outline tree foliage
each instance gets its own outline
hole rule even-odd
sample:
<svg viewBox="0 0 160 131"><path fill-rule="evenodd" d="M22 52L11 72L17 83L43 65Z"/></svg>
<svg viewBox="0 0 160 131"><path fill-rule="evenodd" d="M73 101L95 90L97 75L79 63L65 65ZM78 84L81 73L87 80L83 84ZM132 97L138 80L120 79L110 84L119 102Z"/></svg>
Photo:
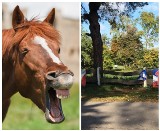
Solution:
<svg viewBox="0 0 160 131"><path fill-rule="evenodd" d="M93 52L92 41L90 37L86 35L86 30L85 32L82 28L81 39L81 64L82 68L89 69L89 68L93 68Z"/></svg>
<svg viewBox="0 0 160 131"><path fill-rule="evenodd" d="M103 69L105 70L114 68L113 67L114 63L113 59L112 52L107 45L103 44Z"/></svg>
<svg viewBox="0 0 160 131"><path fill-rule="evenodd" d="M82 68L89 69L93 68L93 52L92 41L90 37L85 34L87 34L86 31L85 32L82 28L81 41L81 64ZM112 68L114 64L113 61L112 57L112 53L108 46L106 44L107 39L108 39L106 35L102 35L103 47L103 65L104 65L103 69L108 69Z"/></svg>
<svg viewBox="0 0 160 131"><path fill-rule="evenodd" d="M109 22L113 27L117 27L113 25L116 23L114 22L119 22L119 16L121 16L125 15L129 17L131 17L133 12L137 9L137 8L142 7L146 5L148 5L148 3L146 2L90 2L88 3L93 3L94 7L91 5L89 5L91 10L91 7L94 11L98 11L99 18L100 22L101 20L105 20ZM86 18L86 14L88 14L88 12L85 8L84 3L82 3L81 6L81 18L82 22L87 22L86 20L89 18ZM120 6L121 7L124 6L124 10L120 10Z"/></svg>
<svg viewBox="0 0 160 131"><path fill-rule="evenodd" d="M143 57L143 67L154 68L158 68L159 66L159 53L158 49L153 48L153 49L146 50Z"/></svg>
<svg viewBox="0 0 160 131"><path fill-rule="evenodd" d="M157 17L151 12L142 12L139 19L139 22L142 27L143 31L143 36L145 44L145 46L146 48L151 47L153 47L154 43L154 42L158 42L159 28L159 19L158 15Z"/></svg>
<svg viewBox="0 0 160 131"><path fill-rule="evenodd" d="M118 23L116 24L116 28L111 29L110 33L114 36L118 37L124 33L127 32L129 26L137 27L136 26L136 25L138 21L138 19L133 19L125 15L124 15L120 16L119 20L120 19ZM139 33L137 29L137 33L140 35L142 35L142 33L140 30Z"/></svg>
<svg viewBox="0 0 160 131"><path fill-rule="evenodd" d="M108 36L104 34L102 35L103 49L103 68L104 70L111 69L112 69L112 68L114 64L112 57L112 53L110 49L110 45L107 45L107 44L109 40L110 39L106 37Z"/></svg>
<svg viewBox="0 0 160 131"><path fill-rule="evenodd" d="M133 66L135 68L141 68L145 67L150 68L158 68L159 66L159 59L158 55L159 57L159 53L158 49L152 48L153 49L144 50L144 52L142 58L137 60L136 61Z"/></svg>
<svg viewBox="0 0 160 131"><path fill-rule="evenodd" d="M122 33L120 36L116 37L116 36L112 39L111 46L111 50L113 53L114 60L115 64L117 64L122 65L128 67L126 66L130 66L134 64L134 63L137 59L141 59L143 55L143 48L142 43L141 43L139 34L137 34L137 29L131 25L127 27L126 32Z"/></svg>

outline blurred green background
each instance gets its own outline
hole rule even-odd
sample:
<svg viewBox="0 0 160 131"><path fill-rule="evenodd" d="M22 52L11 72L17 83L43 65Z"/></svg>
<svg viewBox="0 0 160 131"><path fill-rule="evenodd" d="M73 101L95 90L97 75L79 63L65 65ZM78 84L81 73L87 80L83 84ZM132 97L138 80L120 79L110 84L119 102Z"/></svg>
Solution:
<svg viewBox="0 0 160 131"><path fill-rule="evenodd" d="M44 130L79 130L79 87L78 83L76 84L74 84L70 92L70 97L67 99L62 100L62 102L63 112L65 116L65 120L62 123L58 124L51 124L46 121L44 114L32 101L23 97L18 93L12 97L11 102L11 104L5 120L4 121L2 127L3 130L14 130L25 129L29 130L30 129L35 130L33 129L39 130L37 129Z"/></svg>

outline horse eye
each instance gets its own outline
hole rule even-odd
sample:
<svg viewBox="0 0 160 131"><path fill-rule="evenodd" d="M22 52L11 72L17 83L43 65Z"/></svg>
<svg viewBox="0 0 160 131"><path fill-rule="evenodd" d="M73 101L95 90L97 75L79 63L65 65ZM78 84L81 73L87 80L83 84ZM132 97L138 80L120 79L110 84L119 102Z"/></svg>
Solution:
<svg viewBox="0 0 160 131"><path fill-rule="evenodd" d="M58 54L60 54L60 49L59 47Z"/></svg>
<svg viewBox="0 0 160 131"><path fill-rule="evenodd" d="M29 50L26 48L24 48L22 52L22 54L24 54L28 53Z"/></svg>

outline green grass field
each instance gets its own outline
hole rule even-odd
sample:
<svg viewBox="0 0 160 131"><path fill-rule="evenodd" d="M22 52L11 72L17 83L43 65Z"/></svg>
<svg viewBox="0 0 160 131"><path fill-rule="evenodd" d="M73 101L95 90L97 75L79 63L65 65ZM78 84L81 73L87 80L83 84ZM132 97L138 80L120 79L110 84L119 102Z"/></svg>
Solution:
<svg viewBox="0 0 160 131"><path fill-rule="evenodd" d="M63 112L65 116L65 121L59 124L52 124L48 123L45 119L44 113L35 105L28 99L27 99L23 97L18 93L12 97L12 101L6 118L3 123L3 130L17 130L21 129L30 130L30 129L35 130L78 130L79 128L79 88L78 84L74 84L72 88L71 89L70 98L63 100L62 101Z"/></svg>

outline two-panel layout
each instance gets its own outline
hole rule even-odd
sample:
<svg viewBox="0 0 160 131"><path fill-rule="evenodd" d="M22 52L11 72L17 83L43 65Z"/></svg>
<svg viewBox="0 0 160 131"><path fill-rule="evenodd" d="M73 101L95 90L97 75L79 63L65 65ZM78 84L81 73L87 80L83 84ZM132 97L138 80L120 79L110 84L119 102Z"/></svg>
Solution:
<svg viewBox="0 0 160 131"><path fill-rule="evenodd" d="M33 2L22 3L10 2L3 2L2 5L2 121L3 119L2 128L4 130L77 130L159 130L159 112L158 108L159 96L159 2L65 2Z"/></svg>

